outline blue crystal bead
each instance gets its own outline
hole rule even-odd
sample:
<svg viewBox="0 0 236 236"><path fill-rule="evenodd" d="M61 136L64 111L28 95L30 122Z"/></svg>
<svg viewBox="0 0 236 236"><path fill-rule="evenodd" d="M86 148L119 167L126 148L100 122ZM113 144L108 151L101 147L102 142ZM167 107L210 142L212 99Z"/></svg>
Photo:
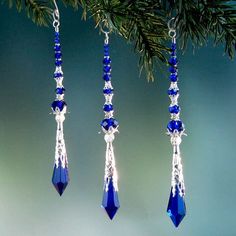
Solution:
<svg viewBox="0 0 236 236"><path fill-rule="evenodd" d="M109 44L104 44L104 51L108 51L109 49Z"/></svg>
<svg viewBox="0 0 236 236"><path fill-rule="evenodd" d="M54 48L54 50L58 52L59 51L61 51L61 46L59 45L55 45Z"/></svg>
<svg viewBox="0 0 236 236"><path fill-rule="evenodd" d="M59 194L61 196L63 193L69 182L69 178L68 167L63 168L61 164L61 162L59 159L59 163L58 168L55 163L54 168L52 179L52 182L55 188Z"/></svg>
<svg viewBox="0 0 236 236"><path fill-rule="evenodd" d="M175 106L170 106L169 109L170 114L171 113L178 114L180 111L180 107L177 105L173 105Z"/></svg>
<svg viewBox="0 0 236 236"><path fill-rule="evenodd" d="M105 65L103 70L104 70L105 73L109 73L111 70L111 66L109 65Z"/></svg>
<svg viewBox="0 0 236 236"><path fill-rule="evenodd" d="M177 95L179 91L180 90L174 89L169 89L168 91L168 95L173 95L171 96L176 95Z"/></svg>
<svg viewBox="0 0 236 236"><path fill-rule="evenodd" d="M169 78L170 78L171 82L177 82L178 78L178 75L176 74L171 74Z"/></svg>
<svg viewBox="0 0 236 236"><path fill-rule="evenodd" d="M183 121L177 120L172 120L168 123L167 128L172 134L175 130L179 132L182 131L183 131L184 127L183 123L181 122Z"/></svg>
<svg viewBox="0 0 236 236"><path fill-rule="evenodd" d="M103 195L102 206L106 211L110 219L112 220L120 206L118 197L118 193L115 189L113 184L113 180L112 177L106 180L104 191ZM107 190L106 188L107 185Z"/></svg>
<svg viewBox="0 0 236 236"><path fill-rule="evenodd" d="M101 123L101 126L106 130L108 131L110 127L114 128L118 127L118 121L116 119L112 118L108 118L104 119Z"/></svg>
<svg viewBox="0 0 236 236"><path fill-rule="evenodd" d="M104 74L103 79L108 82L109 81L111 80L111 75L109 74Z"/></svg>
<svg viewBox="0 0 236 236"><path fill-rule="evenodd" d="M113 93L113 89L109 88L105 88L107 89L103 89L103 93L109 95Z"/></svg>
<svg viewBox="0 0 236 236"><path fill-rule="evenodd" d="M185 216L186 214L186 207L184 197L179 194L179 190L180 189L176 188L175 196L173 196L172 192L172 188L171 191L169 201L167 209L167 213L176 227L178 227L181 222Z"/></svg>
<svg viewBox="0 0 236 236"><path fill-rule="evenodd" d="M57 110L55 109L59 109L61 112L66 105L65 101L56 100L52 103L51 107L54 112Z"/></svg>
<svg viewBox="0 0 236 236"><path fill-rule="evenodd" d="M56 66L61 66L62 64L62 60L56 60L55 63Z"/></svg>
<svg viewBox="0 0 236 236"><path fill-rule="evenodd" d="M55 58L58 59L60 59L62 55L62 53L58 52L55 53Z"/></svg>
<svg viewBox="0 0 236 236"><path fill-rule="evenodd" d="M173 65L173 66L177 65L178 61L179 60L175 57L173 57L169 60L169 64Z"/></svg>
<svg viewBox="0 0 236 236"><path fill-rule="evenodd" d="M54 41L56 44L60 44L60 38L59 37L55 37Z"/></svg>
<svg viewBox="0 0 236 236"><path fill-rule="evenodd" d="M63 74L61 73L54 73L54 78L59 78L63 76Z"/></svg>
<svg viewBox="0 0 236 236"><path fill-rule="evenodd" d="M172 73L177 73L177 67L172 66L172 67L169 68L169 71Z"/></svg>
<svg viewBox="0 0 236 236"><path fill-rule="evenodd" d="M113 110L113 105L111 104L105 104L103 108L103 109L105 112L109 112Z"/></svg>
<svg viewBox="0 0 236 236"><path fill-rule="evenodd" d="M111 59L109 57L105 57L103 60L103 64L105 65L109 65L111 63Z"/></svg>
<svg viewBox="0 0 236 236"><path fill-rule="evenodd" d="M56 93L57 94L61 95L64 94L65 88L63 87L58 87L58 89L57 87L55 91Z"/></svg>
<svg viewBox="0 0 236 236"><path fill-rule="evenodd" d="M176 43L172 43L171 46L171 48L173 51L177 49L177 44Z"/></svg>

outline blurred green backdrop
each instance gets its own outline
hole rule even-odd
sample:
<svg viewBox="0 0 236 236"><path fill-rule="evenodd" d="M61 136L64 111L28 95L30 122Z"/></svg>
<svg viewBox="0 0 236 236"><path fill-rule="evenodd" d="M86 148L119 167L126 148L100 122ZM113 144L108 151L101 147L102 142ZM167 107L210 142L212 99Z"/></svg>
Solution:
<svg viewBox="0 0 236 236"><path fill-rule="evenodd" d="M236 160L235 153L236 141L235 137L236 125L235 94L236 90L235 63L224 56L222 47L214 48L210 45L196 51L194 56L191 49L181 57L180 79L182 115L189 136L184 138L182 149L186 187L187 216L176 230L166 213L167 202L169 197L171 168L171 147L165 133L169 117L168 110L169 100L166 94L169 82L163 73L157 73L157 81L148 84L144 77L139 79L137 64L139 59L133 52L132 45L127 45L125 41L114 35L111 39L111 54L113 62L113 84L115 88L114 102L116 111L116 116L120 123L120 131L115 142L115 150L119 175L119 194L121 207L112 223L100 207L102 195L104 166L105 145L99 124L103 117L102 107L104 100L102 92L103 84L101 66L103 43L103 38L94 27L93 21L83 22L79 13L69 9L61 8L61 38L63 51L66 96L69 112L65 124L65 135L68 153L71 182L61 199L50 182L53 166L56 124L50 112L50 105L54 98L55 81L51 78L54 71L53 44L53 28L39 28L26 18L24 13L18 14L14 9L10 10L5 6L0 6L0 78L1 86L0 99L1 103L0 132L0 236L117 236L123 235L142 236L200 236L235 236Z"/></svg>

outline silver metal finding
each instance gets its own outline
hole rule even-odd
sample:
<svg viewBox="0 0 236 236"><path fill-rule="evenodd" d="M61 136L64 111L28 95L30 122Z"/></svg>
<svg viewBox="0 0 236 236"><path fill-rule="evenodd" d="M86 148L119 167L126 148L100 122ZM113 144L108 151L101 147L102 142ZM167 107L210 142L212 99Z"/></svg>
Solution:
<svg viewBox="0 0 236 236"><path fill-rule="evenodd" d="M108 21L104 19L101 24L100 27L101 32L105 34L105 41L104 39L105 44L108 44L109 40L109 35L112 31L111 27L110 29L107 22ZM107 28L107 30L104 29Z"/></svg>
<svg viewBox="0 0 236 236"><path fill-rule="evenodd" d="M177 33L176 32L176 25L175 18L174 17L170 19L167 24L168 25L169 33L168 31L169 36L173 39L172 40L175 38L176 38Z"/></svg>
<svg viewBox="0 0 236 236"><path fill-rule="evenodd" d="M53 27L54 27L56 32L59 32L60 20L60 15L58 6L56 2L56 0L53 0L53 1L55 8L52 14L53 16Z"/></svg>

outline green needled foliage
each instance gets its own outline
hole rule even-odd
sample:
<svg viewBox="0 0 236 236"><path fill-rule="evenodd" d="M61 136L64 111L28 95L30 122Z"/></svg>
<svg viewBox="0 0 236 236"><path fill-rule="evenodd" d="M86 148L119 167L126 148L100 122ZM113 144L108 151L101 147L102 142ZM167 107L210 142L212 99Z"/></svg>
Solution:
<svg viewBox="0 0 236 236"><path fill-rule="evenodd" d="M236 1L216 0L169 0L165 1L159 0L92 0L61 0L66 6L70 6L77 10L80 6L83 10L83 18L92 17L95 21L96 26L101 26L105 21L107 27L115 33L120 35L129 42L133 43L135 49L140 55L140 59L139 63L141 72L145 68L148 80L154 80L154 67L158 61L168 64L167 60L169 49L166 45L169 40L167 23L170 18L174 16L178 33L178 36L181 43L181 49L185 50L189 42L195 47L205 45L210 38L214 39L214 44L225 43L225 51L232 59L234 55L236 40ZM7 0L11 8L15 4L19 11L25 9L28 16L38 25L48 25L52 22L53 1L46 1L26 0L23 2L20 0L16 0L14 4L12 0Z"/></svg>

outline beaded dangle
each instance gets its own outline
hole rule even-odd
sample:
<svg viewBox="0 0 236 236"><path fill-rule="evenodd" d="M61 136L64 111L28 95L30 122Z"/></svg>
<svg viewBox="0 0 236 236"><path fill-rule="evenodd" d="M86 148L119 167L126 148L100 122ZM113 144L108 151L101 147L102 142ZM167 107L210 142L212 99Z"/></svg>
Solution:
<svg viewBox="0 0 236 236"><path fill-rule="evenodd" d="M178 61L176 55L176 35L175 24L172 24L174 21L174 17L168 22L169 31L169 35L172 39L171 50L171 57L169 62L170 66L170 79L171 83L169 88L168 93L171 103L169 107L169 111L171 115L171 119L167 126L167 133L170 137L171 144L173 147L172 173L171 190L167 211L168 214L171 219L176 227L178 227L180 223L186 215L186 209L184 197L185 195L185 187L184 183L183 170L181 162L180 146L182 139L182 135L185 135L184 130L185 132L184 125L180 119L180 108L178 104L179 90L177 83L178 81L178 71L177 67ZM174 26L172 28L171 24Z"/></svg>
<svg viewBox="0 0 236 236"><path fill-rule="evenodd" d="M114 118L113 113L114 113L112 101L113 95L113 88L111 82L111 60L109 54L109 32L101 29L105 35L104 48L103 71L104 73L103 78L105 82L105 87L104 85L103 91L105 99L105 103L103 109L106 117L102 120L101 125L102 129L105 134L104 138L106 143L106 151L104 183L104 191L103 195L102 206L106 211L110 219L112 220L120 206L118 196L118 179L117 172L115 164L115 159L113 147L113 142L115 138L115 133L118 132L118 121Z"/></svg>
<svg viewBox="0 0 236 236"><path fill-rule="evenodd" d="M60 17L58 8L56 2L54 1L55 7L56 7L53 13L53 26L55 30L55 41L54 39L55 44L54 48L55 52L55 66L56 66L54 74L54 78L56 82L56 98L53 102L51 106L52 111L55 116L55 119L57 123L56 141L55 152L55 161L52 179L53 184L60 196L62 195L69 182L68 167L68 163L66 150L63 129L63 123L65 119L65 114L67 109L67 105L64 100L64 95L65 89L62 83L63 81L62 61L62 57L60 41L59 35Z"/></svg>

